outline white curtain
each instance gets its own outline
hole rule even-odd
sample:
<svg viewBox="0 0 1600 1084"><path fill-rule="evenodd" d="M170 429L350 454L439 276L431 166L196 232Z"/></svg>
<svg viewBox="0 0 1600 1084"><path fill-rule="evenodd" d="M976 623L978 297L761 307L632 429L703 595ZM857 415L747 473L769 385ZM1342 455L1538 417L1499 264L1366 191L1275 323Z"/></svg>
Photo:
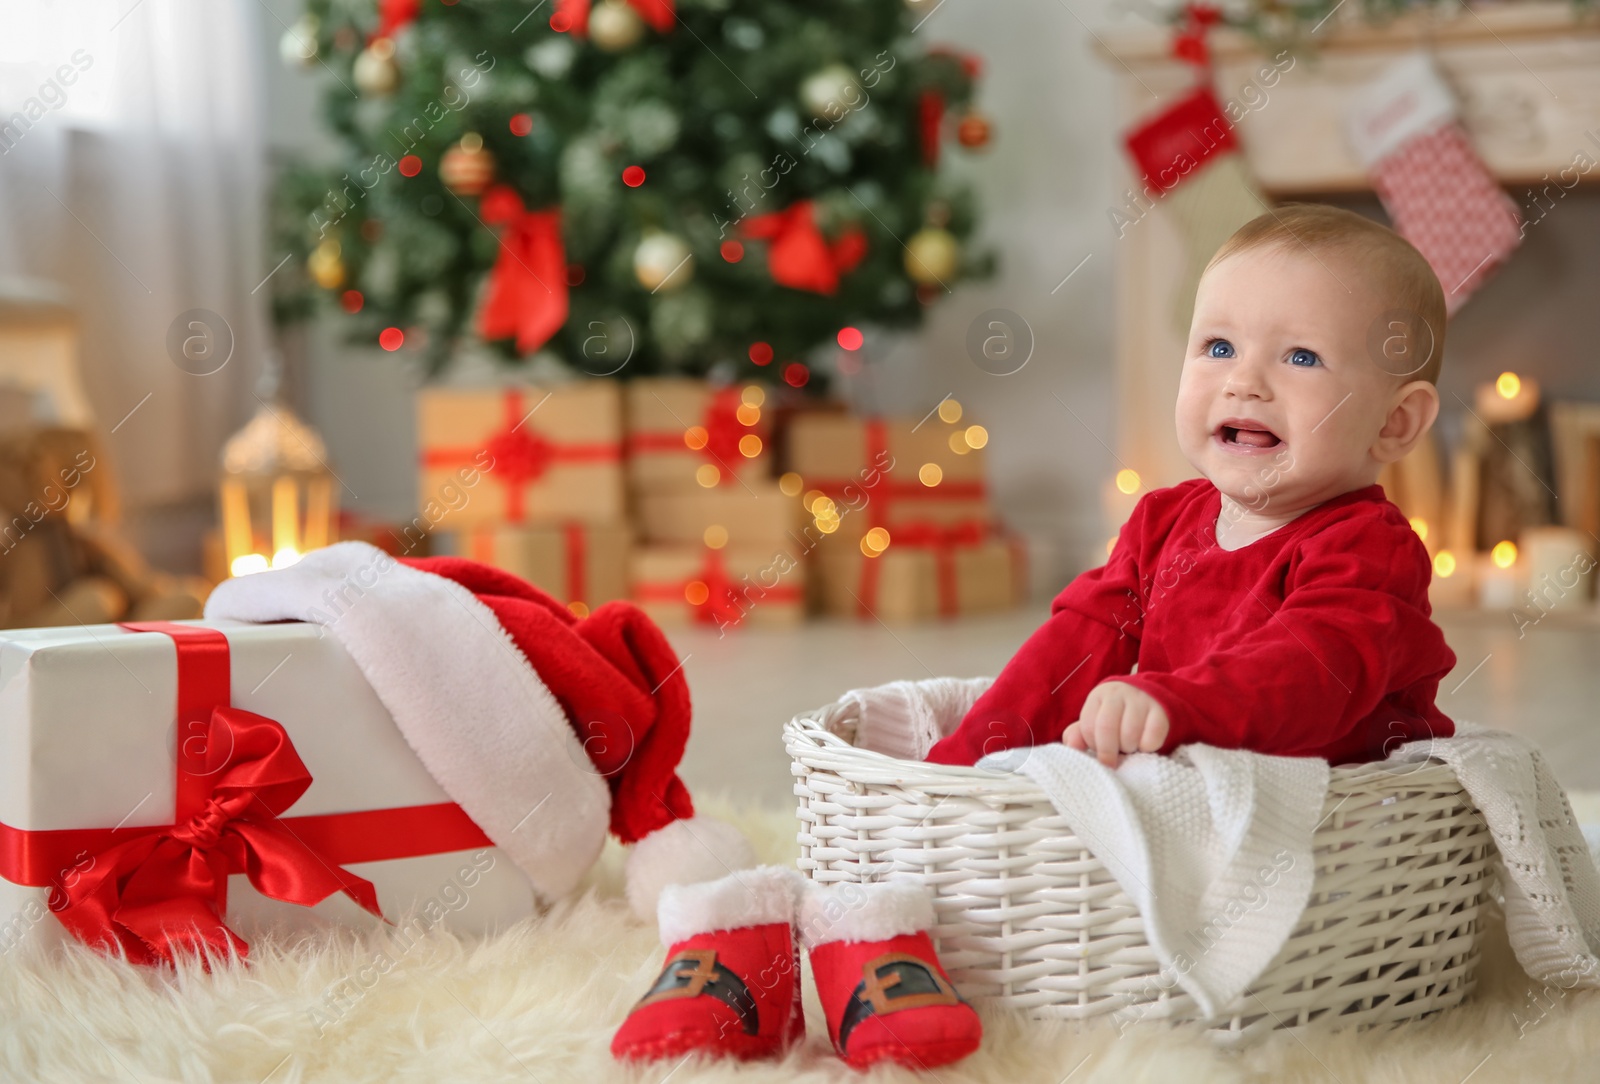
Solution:
<svg viewBox="0 0 1600 1084"><path fill-rule="evenodd" d="M60 283L80 322L82 377L127 499L135 507L195 498L212 487L221 443L248 413L266 331L266 278L274 263L262 254L264 159L259 35L264 12L249 0L29 0L0 8L0 278L44 278ZM195 375L211 365L175 362L168 347L168 330L181 313L205 309L224 319L234 341L231 359L211 375Z"/></svg>

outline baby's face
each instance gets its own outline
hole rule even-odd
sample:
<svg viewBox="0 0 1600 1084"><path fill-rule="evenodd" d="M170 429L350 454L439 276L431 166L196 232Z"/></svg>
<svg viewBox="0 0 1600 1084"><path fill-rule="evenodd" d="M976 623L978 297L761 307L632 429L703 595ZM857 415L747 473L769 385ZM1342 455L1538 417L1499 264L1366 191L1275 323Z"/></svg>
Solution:
<svg viewBox="0 0 1600 1084"><path fill-rule="evenodd" d="M1375 481L1380 464L1371 454L1400 382L1379 368L1367 350L1368 330L1384 308L1352 262L1327 253L1272 246L1238 253L1215 265L1201 278L1176 406L1177 436L1187 459L1223 493L1255 512L1295 513Z"/></svg>

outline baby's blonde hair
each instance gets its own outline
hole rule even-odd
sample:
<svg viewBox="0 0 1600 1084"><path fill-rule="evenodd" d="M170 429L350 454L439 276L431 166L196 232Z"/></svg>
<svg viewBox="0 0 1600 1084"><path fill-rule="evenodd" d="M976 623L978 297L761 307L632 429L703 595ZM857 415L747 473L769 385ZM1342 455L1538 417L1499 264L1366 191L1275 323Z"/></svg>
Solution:
<svg viewBox="0 0 1600 1084"><path fill-rule="evenodd" d="M1443 288L1431 267L1418 250L1392 230L1359 214L1326 204L1287 203L1262 214L1238 229L1213 255L1206 270L1232 255L1269 246L1309 252L1337 252L1355 257L1380 296L1386 299L1391 310L1368 338L1375 361L1405 379L1436 383L1442 361L1447 313ZM1411 349L1427 358L1419 368L1407 369Z"/></svg>

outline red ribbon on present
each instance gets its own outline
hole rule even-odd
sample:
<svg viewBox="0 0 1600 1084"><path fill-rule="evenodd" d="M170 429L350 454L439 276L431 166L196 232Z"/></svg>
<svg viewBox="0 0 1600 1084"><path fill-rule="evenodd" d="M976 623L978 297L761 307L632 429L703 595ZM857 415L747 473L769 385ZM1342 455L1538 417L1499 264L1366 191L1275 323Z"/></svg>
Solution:
<svg viewBox="0 0 1600 1084"><path fill-rule="evenodd" d="M673 0L627 0L628 4L658 33L665 33L671 29L676 20ZM587 36L591 0L557 0L555 18L565 18L564 31L579 37Z"/></svg>
<svg viewBox="0 0 1600 1084"><path fill-rule="evenodd" d="M780 285L830 296L837 292L841 276L854 269L867 254L867 239L860 227L850 226L830 245L821 234L815 222L814 201L801 199L783 210L749 218L742 225L742 232L748 238L768 241L768 267L774 282Z"/></svg>
<svg viewBox="0 0 1600 1084"><path fill-rule="evenodd" d="M526 354L542 346L566 323L569 307L566 267L559 209L527 212L520 196L507 185L495 185L485 192L480 202L481 218L488 224L502 226L498 258L490 273L488 292L479 315L479 334L485 339L515 338L517 349Z"/></svg>
<svg viewBox="0 0 1600 1084"><path fill-rule="evenodd" d="M564 601L587 605L586 561L587 535L583 523L570 522L562 525L565 572L564 579L565 584ZM495 527L476 530L470 535L470 550L472 560L496 567Z"/></svg>
<svg viewBox="0 0 1600 1084"><path fill-rule="evenodd" d="M918 480L890 477L888 471L878 468L878 463L888 460L893 463L888 455L886 422L880 418L865 418L864 425L867 449L867 469L879 472L876 480L871 486L855 479L806 479L806 488L818 490L833 499L850 501L848 490L855 489L867 494L866 510L869 527L889 527L889 507L898 499L983 500L988 492L983 481L943 481L935 487L925 486Z"/></svg>
<svg viewBox="0 0 1600 1084"><path fill-rule="evenodd" d="M902 525L891 533L891 545L895 547L911 547L931 549L935 557L940 616L953 617L959 613L959 586L955 563L956 548L978 546L989 537L989 528L981 520L964 520L951 525L943 525L926 521L919 521ZM861 616L872 616L876 605L882 554L877 557L864 558L858 590Z"/></svg>
<svg viewBox="0 0 1600 1084"><path fill-rule="evenodd" d="M746 434L762 435L759 427L746 425L738 419L738 411L742 403L740 388L730 386L711 391L699 422L707 436L707 443L697 451L709 462L720 467L718 485L732 485L739 480L735 469L744 458L739 443ZM695 451L685 441L684 434L664 431L640 431L629 434L629 454Z"/></svg>
<svg viewBox="0 0 1600 1084"><path fill-rule="evenodd" d="M621 458L621 450L616 442L556 443L525 427L526 414L521 390L509 387L504 394L505 419L501 428L491 435L481 448L432 448L423 450L420 459L423 468L438 468L472 464L482 450L491 456L494 464L486 471L506 486L506 518L512 522L521 522L525 514L525 487L540 480L552 466L569 463L582 464L614 462Z"/></svg>
<svg viewBox="0 0 1600 1084"><path fill-rule="evenodd" d="M696 623L716 625L720 627L737 627L747 613L740 605L741 590L728 573L723 550L707 547L701 567L695 574L673 583L635 582L631 592L636 602L687 603L691 606ZM766 600L795 603L803 600L800 588L789 584L779 584L769 587L757 584L752 590L759 593L749 601L754 605ZM689 602L686 594L687 588L697 581L707 589L706 598L699 603Z"/></svg>
<svg viewBox="0 0 1600 1084"><path fill-rule="evenodd" d="M248 955L248 946L224 923L229 875L244 873L264 896L308 907L340 891L372 913L381 915L373 885L341 866L493 845L455 803L295 818L281 816L309 787L313 779L278 721L231 706L229 646L220 630L164 622L121 624L127 631L161 633L172 638L177 652L177 762L174 824L70 830L23 830L0 824L0 876L13 883L53 889L49 907L80 942L122 950L135 963L171 962L184 954Z"/></svg>

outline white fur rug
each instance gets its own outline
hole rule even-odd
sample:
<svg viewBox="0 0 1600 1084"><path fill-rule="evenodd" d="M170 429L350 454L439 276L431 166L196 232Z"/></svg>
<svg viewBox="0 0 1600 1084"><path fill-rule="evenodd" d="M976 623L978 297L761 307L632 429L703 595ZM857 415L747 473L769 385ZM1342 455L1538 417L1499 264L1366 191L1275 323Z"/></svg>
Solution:
<svg viewBox="0 0 1600 1084"><path fill-rule="evenodd" d="M331 1015L326 997L385 948L383 934L280 946L257 941L250 966L207 973L139 970L79 949L49 961L0 965L0 1078L9 1081L236 1081L259 1084L311 1081L526 1082L802 1081L853 1080L857 1075L830 1056L813 994L808 1005L811 1040L783 1062L743 1065L699 1062L624 1068L608 1057L610 1034L659 970L662 954L652 930L633 920L620 896L620 853L611 850L579 897L490 941L468 944L439 934L393 955L394 968ZM981 1052L931 1075L881 1068L871 1080L935 1079L941 1084L987 1081L1095 1084L1179 1081L1188 1084L1237 1081L1447 1084L1594 1079L1600 1062L1600 992L1531 989L1494 922L1475 996L1454 1012L1386 1032L1275 1035L1241 1053L1215 1050L1203 1040L1139 1025L1120 1038L1109 1025L1081 1030L991 1012ZM731 815L744 826L767 861L793 861L793 823L788 811ZM1600 795L1572 795L1581 821L1600 821Z"/></svg>

